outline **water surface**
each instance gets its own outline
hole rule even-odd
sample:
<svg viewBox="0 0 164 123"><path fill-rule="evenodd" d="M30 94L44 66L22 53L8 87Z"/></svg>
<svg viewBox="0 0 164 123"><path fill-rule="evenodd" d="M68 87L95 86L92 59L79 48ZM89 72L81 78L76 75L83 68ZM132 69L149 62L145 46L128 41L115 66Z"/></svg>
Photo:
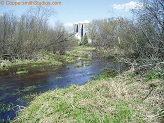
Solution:
<svg viewBox="0 0 164 123"><path fill-rule="evenodd" d="M27 74L23 75L19 75L15 74L17 69L18 68L13 68L8 71L2 72L0 72L0 108L1 106L0 113L0 122L8 122L7 119L14 119L18 110L17 106L15 105L26 106L29 104L29 100L24 100L23 97L29 94L40 93L41 93L45 92L49 90L53 90L56 88L64 88L69 86L73 84L77 84L82 85L91 80L93 76L103 73L103 69L112 66L111 69L119 69L121 68L121 64L111 64L110 62L106 62L102 60L94 58L89 66L85 64L89 61L85 61L79 60L74 64L69 64L65 63L62 67L57 68L54 66L43 66L39 68L35 69L35 68L28 68L28 66L25 66L28 70L29 72ZM1 108L5 106L5 110Z"/></svg>

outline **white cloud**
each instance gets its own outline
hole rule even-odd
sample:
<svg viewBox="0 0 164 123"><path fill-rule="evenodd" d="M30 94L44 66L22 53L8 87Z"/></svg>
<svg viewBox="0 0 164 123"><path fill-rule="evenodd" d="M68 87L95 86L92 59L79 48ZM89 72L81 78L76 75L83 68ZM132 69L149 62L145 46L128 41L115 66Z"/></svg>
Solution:
<svg viewBox="0 0 164 123"><path fill-rule="evenodd" d="M3 16L2 12L1 14L0 12L0 16Z"/></svg>
<svg viewBox="0 0 164 123"><path fill-rule="evenodd" d="M143 7L143 3L139 2L137 2L131 1L131 2L123 4L114 4L113 7L115 10L123 10L128 11L134 9L141 9Z"/></svg>

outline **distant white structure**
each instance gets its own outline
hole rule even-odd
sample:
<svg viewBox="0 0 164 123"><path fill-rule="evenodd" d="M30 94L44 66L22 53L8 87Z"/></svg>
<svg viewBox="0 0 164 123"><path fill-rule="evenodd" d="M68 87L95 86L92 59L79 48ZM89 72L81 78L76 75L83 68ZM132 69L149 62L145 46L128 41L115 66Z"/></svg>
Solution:
<svg viewBox="0 0 164 123"><path fill-rule="evenodd" d="M88 37L89 23L91 23L87 20L83 21L75 22L73 25L75 36L79 41L79 43L82 43L83 39L83 38L86 34ZM91 43L91 41L92 40L88 39L88 43Z"/></svg>

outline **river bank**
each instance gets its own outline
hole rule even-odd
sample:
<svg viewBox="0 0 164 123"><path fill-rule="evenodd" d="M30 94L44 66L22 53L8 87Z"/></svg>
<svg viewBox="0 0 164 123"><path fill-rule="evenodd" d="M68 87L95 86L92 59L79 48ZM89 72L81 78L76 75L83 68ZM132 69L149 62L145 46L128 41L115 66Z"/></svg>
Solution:
<svg viewBox="0 0 164 123"><path fill-rule="evenodd" d="M22 62L22 64L18 65L18 62L14 67L14 62L13 64L12 62L13 66L9 67L8 70L0 71L0 84L1 82L0 89L0 122L11 122L15 117L19 111L19 107L24 107L28 106L30 101L36 96L41 93L58 88L64 88L69 86L73 84L77 84L82 85L91 80L93 76L103 73L104 69L105 68L109 66L112 67L117 68L115 69L120 68L120 64L118 63L111 63L105 62L101 59L94 58L94 54L92 54L92 48L88 47L76 47L76 48L67 52L66 55L58 56L56 53L51 57L52 61L56 62L55 58L56 58L57 55L60 59L59 61L63 64L61 65L53 65L49 60L46 65L41 61L40 60L40 64L34 64L34 62L26 64ZM55 55L56 55L54 58L53 56Z"/></svg>
<svg viewBox="0 0 164 123"><path fill-rule="evenodd" d="M75 63L77 59L77 57L80 57L82 59L89 60L87 61L92 60L88 58L89 53L94 49L90 47L81 46L77 46L79 47L75 47L69 51L67 51L64 55L54 54L50 52L46 52L38 54L36 59L28 60L29 59L23 60L18 60L18 59L13 61L9 61L3 60L0 61L0 71L10 71L8 70L14 67L19 67L17 68L24 67L28 67L35 68L47 66L54 66L59 67L63 65L65 63ZM29 72L24 69L19 69L17 72L17 74L23 74ZM26 72L23 72L24 71Z"/></svg>
<svg viewBox="0 0 164 123"><path fill-rule="evenodd" d="M1 91L0 99L2 100L1 106L2 118L7 118L9 114L14 114L11 118L0 121L9 122L15 115L17 111L18 115L12 122L16 123L35 122L82 122L117 122L115 123L128 122L159 122L163 117L163 90L164 88L162 79L163 75L158 76L158 74L149 73L142 77L133 73L135 71L119 71L122 65L112 60L115 52L103 53L99 54L99 52L94 54L93 48L80 46L69 51L64 55L60 55L49 53L39 61L19 61L15 63L7 63L4 68L9 68L0 72L10 71L9 75L2 74L0 91ZM101 58L102 54L109 58L107 62ZM23 106L23 109L15 109L17 106ZM11 74L13 67L16 70ZM96 75L99 76L92 77Z"/></svg>
<svg viewBox="0 0 164 123"><path fill-rule="evenodd" d="M131 72L127 71L113 78L108 77L104 78L100 77L98 80L94 80L82 86L74 85L67 88L61 89L57 89L53 91L49 91L40 95L35 97L35 99L31 102L29 106L22 111L16 118L13 122L14 123L38 122L43 123L47 122L51 123L58 122L93 122L98 123L103 122L120 123L124 122L125 123L131 122L136 123L140 122L141 123L149 122L147 123L156 122L163 122L162 117L163 119L163 100L164 102L163 93L164 86L162 80L156 79L146 82L146 78L136 76L132 76Z"/></svg>

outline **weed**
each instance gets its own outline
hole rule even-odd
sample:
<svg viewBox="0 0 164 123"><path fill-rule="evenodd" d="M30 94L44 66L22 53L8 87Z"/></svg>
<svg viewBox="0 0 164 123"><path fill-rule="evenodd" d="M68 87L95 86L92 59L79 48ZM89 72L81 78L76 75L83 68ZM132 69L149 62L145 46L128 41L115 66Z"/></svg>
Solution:
<svg viewBox="0 0 164 123"><path fill-rule="evenodd" d="M16 74L20 75L21 74L27 74L29 72L24 68L18 68Z"/></svg>
<svg viewBox="0 0 164 123"><path fill-rule="evenodd" d="M63 78L64 77L58 76L53 79L55 80L59 80Z"/></svg>
<svg viewBox="0 0 164 123"><path fill-rule="evenodd" d="M136 76L135 73L130 73L129 72L128 77L132 78Z"/></svg>
<svg viewBox="0 0 164 123"><path fill-rule="evenodd" d="M0 67L0 71L8 71L10 69L7 67Z"/></svg>
<svg viewBox="0 0 164 123"><path fill-rule="evenodd" d="M103 74L102 74L92 77L94 80L98 80L110 78L113 78L118 75L117 73L113 72L107 73L107 72Z"/></svg>
<svg viewBox="0 0 164 123"><path fill-rule="evenodd" d="M76 67L74 68L79 68L84 66L82 64L78 64L74 66Z"/></svg>
<svg viewBox="0 0 164 123"><path fill-rule="evenodd" d="M4 85L3 87L3 84L1 88L0 86L0 90L5 90L11 88L13 86L8 85Z"/></svg>
<svg viewBox="0 0 164 123"><path fill-rule="evenodd" d="M113 121L116 123L121 123L122 122L127 123L131 121L132 121L133 113L131 109L128 108L122 109L123 108L119 109L118 110L116 114L116 116L114 116Z"/></svg>
<svg viewBox="0 0 164 123"><path fill-rule="evenodd" d="M26 87L19 91L24 92L25 92L33 90L37 88L37 86L33 85L35 86L30 86Z"/></svg>
<svg viewBox="0 0 164 123"><path fill-rule="evenodd" d="M29 94L22 97L20 97L15 101L19 102L26 101L24 102L29 102L33 100L38 96L40 95L36 93L32 94Z"/></svg>
<svg viewBox="0 0 164 123"><path fill-rule="evenodd" d="M0 103L0 112L3 113L8 112L12 110L14 110L15 107L12 103L8 104Z"/></svg>
<svg viewBox="0 0 164 123"><path fill-rule="evenodd" d="M156 79L164 79L164 73L160 72L152 71L148 72L143 76L149 80Z"/></svg>

